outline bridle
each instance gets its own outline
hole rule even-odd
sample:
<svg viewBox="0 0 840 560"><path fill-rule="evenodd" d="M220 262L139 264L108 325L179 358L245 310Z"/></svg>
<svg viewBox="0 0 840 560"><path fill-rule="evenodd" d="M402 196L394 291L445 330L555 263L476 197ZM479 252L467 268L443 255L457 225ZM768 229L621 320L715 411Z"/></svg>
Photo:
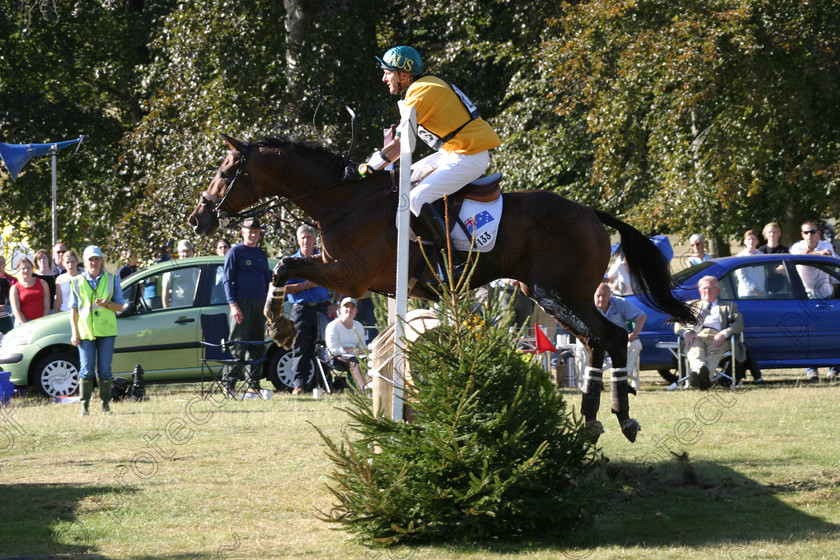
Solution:
<svg viewBox="0 0 840 560"><path fill-rule="evenodd" d="M239 156L235 171L230 179L222 178L225 182L225 189L221 197L216 196L206 190L201 193L199 199L199 205L207 212L215 215L221 227L231 226L249 217L254 217L278 208L282 208L294 216L293 204L300 200L343 185L348 182L347 176L348 170L351 166L355 169L355 165L344 157L346 165L345 174L337 182L316 188L291 198L286 198L278 196L274 200L253 206L259 199L246 168L253 144L249 142L245 144L243 153L234 150ZM245 205L246 209L236 213L231 210L226 201L233 191L240 174L245 181L251 198L250 203ZM310 223L306 220L296 218L296 222ZM363 193L359 198L368 196ZM390 190L394 191L393 184ZM392 173L392 183L394 182Z"/></svg>
<svg viewBox="0 0 840 560"><path fill-rule="evenodd" d="M228 179L222 178L225 183L225 189L221 197L218 197L205 190L200 194L199 203L207 212L213 213L222 226L226 225L232 220L246 217L245 212L235 213L231 212L227 204L227 200L233 190L233 187L241 174L245 180L252 199L251 205L259 200L251 181L250 176L245 167L253 145L249 142L245 146L244 152L238 153L240 157L232 178Z"/></svg>

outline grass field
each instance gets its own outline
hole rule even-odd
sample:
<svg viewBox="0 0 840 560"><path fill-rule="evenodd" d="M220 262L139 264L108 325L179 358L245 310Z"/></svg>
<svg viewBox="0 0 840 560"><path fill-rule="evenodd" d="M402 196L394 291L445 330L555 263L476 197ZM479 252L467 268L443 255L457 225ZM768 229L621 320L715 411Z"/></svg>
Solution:
<svg viewBox="0 0 840 560"><path fill-rule="evenodd" d="M345 402L341 395L320 400L278 394L272 401L212 402L200 400L196 384L150 386L148 402L114 404L115 416L101 415L95 400L91 417L79 418L77 405L48 404L34 399L17 400L0 412L0 556L162 559L202 558L435 559L739 559L840 558L840 441L838 437L840 384L799 385L800 372L772 371L765 374L772 384L735 391L669 392L654 372L644 372L642 392L631 400L632 412L644 428L635 444L625 441L609 411L608 394L602 398L601 416L607 431L599 442L610 461L604 469L620 483L591 527L576 531L564 542L555 538L569 531L560 525L542 541L465 543L384 550L366 548L316 518L317 511L329 508L331 499L325 485L331 466L311 423L336 436L346 419L336 408ZM568 390L569 399L578 408L579 394ZM688 456L677 460L669 451Z"/></svg>

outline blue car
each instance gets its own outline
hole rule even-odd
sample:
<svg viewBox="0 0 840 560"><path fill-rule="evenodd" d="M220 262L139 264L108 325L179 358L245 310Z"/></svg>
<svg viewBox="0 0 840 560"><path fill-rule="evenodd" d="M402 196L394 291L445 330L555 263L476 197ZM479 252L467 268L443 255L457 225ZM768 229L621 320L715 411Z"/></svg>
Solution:
<svg viewBox="0 0 840 560"><path fill-rule="evenodd" d="M840 260L827 256L780 254L718 258L675 273L675 296L684 301L700 298L697 285L699 279L708 275L716 277L722 286L719 299L736 301L744 320L744 342L759 366L766 369L801 368L840 365ZM649 307L636 295L625 298L647 313L647 320L640 335L643 346L640 358L642 370L657 370L668 380L677 364L668 348L658 348L657 343L663 341L674 342L677 336L663 314Z"/></svg>

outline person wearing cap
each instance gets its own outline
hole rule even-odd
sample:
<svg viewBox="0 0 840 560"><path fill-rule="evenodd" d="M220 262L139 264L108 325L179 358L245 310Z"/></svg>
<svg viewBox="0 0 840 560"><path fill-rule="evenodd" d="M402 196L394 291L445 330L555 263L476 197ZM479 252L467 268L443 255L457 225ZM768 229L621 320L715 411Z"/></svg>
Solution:
<svg viewBox="0 0 840 560"><path fill-rule="evenodd" d="M241 225L242 242L233 246L226 254L223 268L225 297L230 309L230 327L229 340L250 341L260 341L265 339L264 329L265 325L263 310L271 277L267 254L258 245L263 227L258 218L253 217L244 219ZM265 345L234 345L230 352L238 358L249 361L260 360L265 354ZM242 376L242 365L225 366L222 375L223 383L231 395L235 390L236 379ZM261 366L249 366L246 374L250 389L258 392L260 388Z"/></svg>
<svg viewBox="0 0 840 560"><path fill-rule="evenodd" d="M444 220L431 204L437 200L452 193L482 176L489 164L489 150L502 144L495 131L480 115L476 107L460 89L444 80L426 72L420 54L411 46L397 46L386 51L382 58L376 57L383 71L382 81L387 84L390 94L404 96L406 104L416 110L419 137L436 152L412 165L414 170L433 169L410 192L409 203L412 214L420 219L439 251L446 247L447 234ZM396 137L366 163L369 168L380 169L400 158L400 136ZM461 265L453 274L460 276Z"/></svg>
<svg viewBox="0 0 840 560"><path fill-rule="evenodd" d="M315 341L321 337L322 325L326 325L329 321L328 315L331 298L328 290L308 280L296 278L288 280L285 286L286 298L292 305L290 318L298 332L293 344L293 354L296 358L294 386L292 394L296 395L302 393L311 370L311 365L315 356ZM320 253L315 247L316 239L316 230L308 225L301 225L297 231L296 238L299 248L292 258L312 258Z"/></svg>
<svg viewBox="0 0 840 560"><path fill-rule="evenodd" d="M199 267L186 267L164 273L162 280L162 304L164 308L190 306L193 302L199 276ZM194 246L189 240L183 239L177 243L177 252L180 259L194 257Z"/></svg>
<svg viewBox="0 0 840 560"><path fill-rule="evenodd" d="M325 333L325 340L328 351L332 357L331 364L339 369L348 370L352 375L358 389L363 390L366 385L357 354L366 352L365 343L365 331L363 325L355 319L358 311L358 301L352 298L346 297L341 300L337 318L332 321L327 325Z"/></svg>
<svg viewBox="0 0 840 560"><path fill-rule="evenodd" d="M111 414L109 405L112 391L112 375L111 366L117 333L117 323L116 312L122 310L124 302L123 294L119 277L104 270L103 253L99 247L91 245L86 248L83 254L85 269L84 273L74 276L70 283L70 301L71 343L79 347L80 367L80 392L83 416L88 414L95 374L99 376L99 386L103 412Z"/></svg>
<svg viewBox="0 0 840 560"><path fill-rule="evenodd" d="M692 256L688 257L687 261L689 266L694 266L703 262L711 260L713 256L705 252L705 240L703 235L699 234L693 234L689 240L693 254Z"/></svg>

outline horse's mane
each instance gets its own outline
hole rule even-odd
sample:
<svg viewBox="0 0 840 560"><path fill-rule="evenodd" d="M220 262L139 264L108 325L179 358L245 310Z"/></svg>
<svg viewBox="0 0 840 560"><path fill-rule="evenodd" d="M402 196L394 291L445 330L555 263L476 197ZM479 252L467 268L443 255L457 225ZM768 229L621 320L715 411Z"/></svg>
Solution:
<svg viewBox="0 0 840 560"><path fill-rule="evenodd" d="M314 156L342 170L346 164L343 156L333 151L320 141L306 141L284 136L279 136L275 137L264 137L257 140L252 144L259 147L282 149L291 149L305 156Z"/></svg>

